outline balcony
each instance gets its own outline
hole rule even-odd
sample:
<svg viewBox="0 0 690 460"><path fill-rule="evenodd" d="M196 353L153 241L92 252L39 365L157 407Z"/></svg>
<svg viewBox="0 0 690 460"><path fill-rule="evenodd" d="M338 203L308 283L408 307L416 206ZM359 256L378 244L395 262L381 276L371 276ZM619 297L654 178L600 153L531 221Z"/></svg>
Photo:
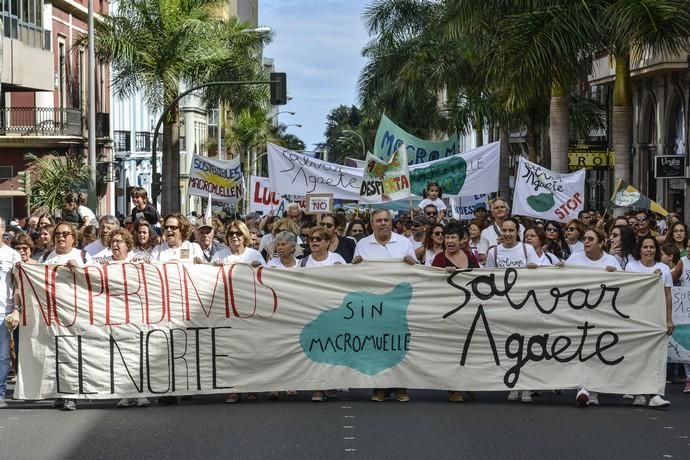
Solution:
<svg viewBox="0 0 690 460"><path fill-rule="evenodd" d="M13 107L0 109L0 136L75 136L81 138L82 134L82 125L81 114L78 109L64 109L45 107Z"/></svg>
<svg viewBox="0 0 690 460"><path fill-rule="evenodd" d="M685 71L688 67L688 56L685 54L674 54L666 52L660 53L654 53L647 49L638 60L631 62L631 75L632 79L643 78L649 78L658 73ZM613 82L615 75L615 62L611 58L607 52L603 51L595 54L593 69L589 77L589 84L600 84Z"/></svg>
<svg viewBox="0 0 690 460"><path fill-rule="evenodd" d="M152 133L148 132L135 132L135 152L150 152L152 147ZM160 139L157 144L161 144Z"/></svg>
<svg viewBox="0 0 690 460"><path fill-rule="evenodd" d="M113 151L117 154L123 152L130 152L131 146L130 131L113 131Z"/></svg>

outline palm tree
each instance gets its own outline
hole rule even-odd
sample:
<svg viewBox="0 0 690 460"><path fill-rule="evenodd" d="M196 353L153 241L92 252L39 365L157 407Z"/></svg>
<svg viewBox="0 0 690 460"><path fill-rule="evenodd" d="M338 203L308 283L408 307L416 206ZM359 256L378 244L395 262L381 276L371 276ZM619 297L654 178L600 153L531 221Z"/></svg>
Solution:
<svg viewBox="0 0 690 460"><path fill-rule="evenodd" d="M30 193L31 209L35 211L42 209L49 213L62 207L64 197L70 192L80 191L88 187L90 180L89 166L85 162L83 156L67 154L62 156L54 152L49 155L40 157L33 154L27 154L26 159L28 160L27 171L31 176L31 189Z"/></svg>
<svg viewBox="0 0 690 460"><path fill-rule="evenodd" d="M118 96L132 96L141 90L149 109L161 111L170 105L183 86L190 87L211 81L254 80L261 78L261 69L256 50L268 39L263 35L242 33L247 27L235 19L223 20L217 17L217 12L225 3L220 0L120 0L117 4L117 12L105 18L97 25L95 45L99 58L113 65L113 88ZM178 132L179 112L177 102L163 123L162 210L164 214L180 210L179 165L180 161ZM231 92L218 90L208 92L209 97L224 96L231 107L239 108L264 103L255 98L256 92L245 86L233 86Z"/></svg>
<svg viewBox="0 0 690 460"><path fill-rule="evenodd" d="M687 54L690 49L690 0L609 0L601 8L602 27L605 32L605 42L615 64L615 78L613 94L612 141L615 154L615 176L630 183L633 118L632 99L631 62L638 62L646 55L662 54L672 56L678 53Z"/></svg>

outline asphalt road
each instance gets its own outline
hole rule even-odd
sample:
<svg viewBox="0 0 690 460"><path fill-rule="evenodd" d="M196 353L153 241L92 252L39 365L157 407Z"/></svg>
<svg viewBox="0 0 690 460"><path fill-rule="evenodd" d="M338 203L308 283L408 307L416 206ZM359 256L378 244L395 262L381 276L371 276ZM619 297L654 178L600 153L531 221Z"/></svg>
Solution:
<svg viewBox="0 0 690 460"><path fill-rule="evenodd" d="M682 385L668 385L667 397L673 403L668 410L631 407L631 402L612 395L600 395L601 406L582 409L575 407L573 390L559 396L547 391L530 404L505 401L506 393L480 393L473 402L449 403L445 392L410 390L412 401L406 404L393 401L374 403L368 400L370 392L363 390L343 392L323 403L311 403L307 392L272 402L263 394L258 401L226 405L222 395L201 396L174 406L116 409L114 401L82 402L76 412L62 412L51 408L51 402L10 402L10 408L0 410L0 459L170 458L175 459L217 458L234 459L331 459L460 459L690 459L690 394L681 394Z"/></svg>

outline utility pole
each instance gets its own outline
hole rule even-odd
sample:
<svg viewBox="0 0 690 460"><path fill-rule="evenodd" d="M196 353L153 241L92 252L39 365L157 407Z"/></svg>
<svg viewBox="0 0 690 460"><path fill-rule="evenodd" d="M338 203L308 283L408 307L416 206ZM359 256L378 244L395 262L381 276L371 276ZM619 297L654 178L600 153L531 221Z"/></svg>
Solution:
<svg viewBox="0 0 690 460"><path fill-rule="evenodd" d="M93 0L88 0L88 23L87 27L88 41L88 140L87 144L88 154L88 161L90 172L90 181L88 191L88 207L96 213L98 205L97 186L96 141L96 134L95 130L96 126L95 81L95 55L94 32L94 4Z"/></svg>

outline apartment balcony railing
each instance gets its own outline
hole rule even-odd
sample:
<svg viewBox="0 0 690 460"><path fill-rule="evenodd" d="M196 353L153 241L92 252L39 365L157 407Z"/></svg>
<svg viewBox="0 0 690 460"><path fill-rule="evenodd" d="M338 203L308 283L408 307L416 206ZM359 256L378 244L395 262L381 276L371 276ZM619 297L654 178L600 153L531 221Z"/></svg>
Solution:
<svg viewBox="0 0 690 460"><path fill-rule="evenodd" d="M31 136L82 136L82 117L79 109L65 109L46 107L12 107L10 108L0 108L0 135Z"/></svg>
<svg viewBox="0 0 690 460"><path fill-rule="evenodd" d="M129 152L131 146L130 131L113 131L113 148L114 152Z"/></svg>
<svg viewBox="0 0 690 460"><path fill-rule="evenodd" d="M140 152L150 152L152 147L152 133L148 132L135 132L135 151Z"/></svg>

